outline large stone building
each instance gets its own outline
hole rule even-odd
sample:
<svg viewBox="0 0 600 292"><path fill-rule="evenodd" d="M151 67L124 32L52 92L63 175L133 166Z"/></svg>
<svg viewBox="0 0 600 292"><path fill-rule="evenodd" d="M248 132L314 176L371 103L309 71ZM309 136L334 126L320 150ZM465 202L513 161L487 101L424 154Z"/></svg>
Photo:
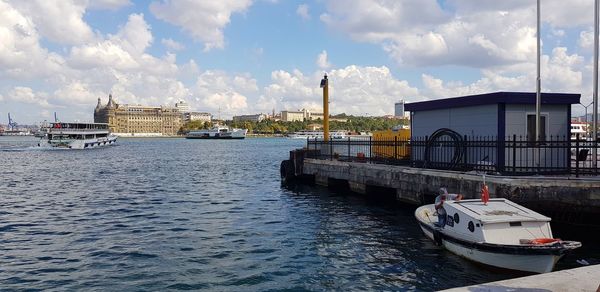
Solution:
<svg viewBox="0 0 600 292"><path fill-rule="evenodd" d="M324 113L312 112L311 111L304 109L296 111L282 111L281 114L281 121L291 122L294 121L305 121L310 120L323 119L324 117Z"/></svg>
<svg viewBox="0 0 600 292"><path fill-rule="evenodd" d="M262 114L243 115L237 116L233 116L233 120L234 122L247 121L256 122L260 122L268 118L268 116L264 114L260 113Z"/></svg>
<svg viewBox="0 0 600 292"><path fill-rule="evenodd" d="M111 133L136 136L176 135L182 124L182 116L177 108L161 106L156 107L136 105L118 104L113 100L112 95L109 95L109 100L106 106L102 106L100 97L94 112L94 121L101 123L108 123Z"/></svg>
<svg viewBox="0 0 600 292"><path fill-rule="evenodd" d="M186 112L183 114L183 118L185 122L196 121L211 122L212 120L212 114L205 112Z"/></svg>

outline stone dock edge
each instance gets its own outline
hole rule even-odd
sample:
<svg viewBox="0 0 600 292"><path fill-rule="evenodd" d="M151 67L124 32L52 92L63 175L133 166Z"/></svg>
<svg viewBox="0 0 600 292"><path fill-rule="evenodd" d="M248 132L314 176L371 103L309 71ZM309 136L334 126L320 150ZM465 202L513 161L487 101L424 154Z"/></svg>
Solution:
<svg viewBox="0 0 600 292"><path fill-rule="evenodd" d="M533 291L537 292L552 291L592 291L600 292L600 265L589 266L570 269L524 277L481 284L455 288L441 291L452 292L466 291L475 292L517 291Z"/></svg>

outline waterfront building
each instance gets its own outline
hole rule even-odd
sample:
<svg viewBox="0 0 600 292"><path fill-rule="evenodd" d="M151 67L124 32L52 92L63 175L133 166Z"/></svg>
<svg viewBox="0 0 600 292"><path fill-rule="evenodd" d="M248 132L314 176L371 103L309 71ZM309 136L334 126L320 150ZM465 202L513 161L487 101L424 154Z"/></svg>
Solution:
<svg viewBox="0 0 600 292"><path fill-rule="evenodd" d="M301 109L303 110L293 111L282 111L281 114L281 121L291 122L292 121L297 121L314 120L319 119L323 120L324 119L324 115L323 113L315 112L310 112L312 111L305 109Z"/></svg>
<svg viewBox="0 0 600 292"><path fill-rule="evenodd" d="M287 110L281 112L281 121L287 122L300 121L304 121L304 113L301 111L287 111Z"/></svg>
<svg viewBox="0 0 600 292"><path fill-rule="evenodd" d="M394 116L399 118L403 118L405 115L405 104L404 100L400 100L400 101L395 103L394 105L395 111Z"/></svg>
<svg viewBox="0 0 600 292"><path fill-rule="evenodd" d="M182 116L178 109L173 107L159 106L147 106L139 105L119 104L114 101L112 95L109 95L109 102L103 107L100 97L94 112L94 122L99 123L108 123L111 132L117 135L146 136L176 135L182 124Z"/></svg>
<svg viewBox="0 0 600 292"><path fill-rule="evenodd" d="M268 118L268 116L264 114L260 113L261 114L245 115L234 116L233 119L234 122L247 121L256 122L260 122Z"/></svg>
<svg viewBox="0 0 600 292"><path fill-rule="evenodd" d="M183 118L184 122L196 121L211 122L212 120L212 114L205 112L186 112L184 113L183 114Z"/></svg>
<svg viewBox="0 0 600 292"><path fill-rule="evenodd" d="M175 104L175 108L177 108L180 113L187 113L191 112L191 108L190 107L187 103L183 101L180 101Z"/></svg>
<svg viewBox="0 0 600 292"><path fill-rule="evenodd" d="M497 141L498 150L488 151L479 151L475 149L467 157L469 163L483 163L491 165L497 165L499 169L507 167L525 168L535 164L543 165L545 161L533 161L535 157L532 152L521 152L514 154L505 147L511 143L505 142L517 140L521 143L535 143L536 113L536 94L520 92L498 92L491 93L411 103L405 105L410 114L411 141L440 134L440 137L473 140L484 139ZM558 139L569 140L571 135L571 104L579 104L580 94L542 93L541 126L540 141L552 141ZM546 159L558 169L569 167L570 153L564 148L554 147L546 147L539 150L540 160ZM412 160L422 160L426 158L424 152L412 151ZM451 130L455 135L445 129ZM447 154L448 158L454 157Z"/></svg>

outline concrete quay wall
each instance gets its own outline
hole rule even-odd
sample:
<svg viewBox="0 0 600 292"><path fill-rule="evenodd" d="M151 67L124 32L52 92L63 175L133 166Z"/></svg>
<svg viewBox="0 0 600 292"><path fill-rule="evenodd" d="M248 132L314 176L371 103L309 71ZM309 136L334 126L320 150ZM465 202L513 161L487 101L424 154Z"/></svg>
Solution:
<svg viewBox="0 0 600 292"><path fill-rule="evenodd" d="M590 291L600 291L600 265L583 267L524 277L464 287L442 290L445 292L460 292L464 291L491 292L518 291Z"/></svg>
<svg viewBox="0 0 600 292"><path fill-rule="evenodd" d="M481 185L483 178L482 174L414 168L399 166L330 160L321 160L304 158L301 169L303 175L314 176L315 183L322 185L346 183L348 188L354 192L366 194L370 187L380 187L395 190L396 198L401 201L417 205L431 203L439 187L447 187L449 192L462 194L467 198L479 198ZM583 222L595 214L600 214L600 178L545 177L539 176L517 177L510 177L490 175L486 175L485 179L490 191L490 197L497 197L506 198L535 210L560 221L573 222Z"/></svg>

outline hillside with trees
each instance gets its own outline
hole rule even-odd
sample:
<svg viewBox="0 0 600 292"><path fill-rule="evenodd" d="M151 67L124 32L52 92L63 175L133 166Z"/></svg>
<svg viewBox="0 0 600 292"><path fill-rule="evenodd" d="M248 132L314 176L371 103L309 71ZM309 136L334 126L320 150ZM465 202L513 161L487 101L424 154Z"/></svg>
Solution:
<svg viewBox="0 0 600 292"><path fill-rule="evenodd" d="M370 132L389 129L399 125L407 125L409 121L405 120L390 119L381 117L370 117L354 116L343 114L331 117L338 119L346 119L346 122L330 121L330 130L345 130L351 132ZM288 122L268 120L264 120L260 122L240 121L226 121L226 125L236 128L245 128L249 130L249 133L262 134L285 134L309 129L309 125L314 124L322 124L322 119L316 119L318 120ZM191 121L182 126L180 132L185 133L191 130L205 129L211 127L213 123L209 123L198 121Z"/></svg>

